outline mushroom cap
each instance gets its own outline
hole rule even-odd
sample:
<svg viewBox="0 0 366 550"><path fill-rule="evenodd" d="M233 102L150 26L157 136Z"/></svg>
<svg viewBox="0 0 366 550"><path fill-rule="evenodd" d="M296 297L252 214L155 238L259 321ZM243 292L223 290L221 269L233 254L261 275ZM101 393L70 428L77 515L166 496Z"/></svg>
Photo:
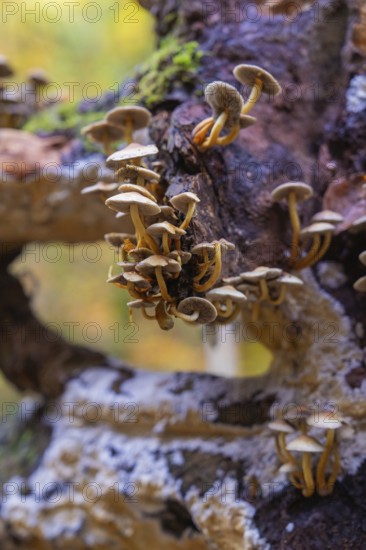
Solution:
<svg viewBox="0 0 366 550"><path fill-rule="evenodd" d="M150 155L154 155L158 153L158 149L154 144L147 145L143 145L136 143L132 143L123 149L115 152L106 159L107 166L112 167L116 167L129 160L143 158Z"/></svg>
<svg viewBox="0 0 366 550"><path fill-rule="evenodd" d="M198 297L193 296L184 299L178 304L177 309L179 312L187 315L191 315L195 312L199 312L199 316L195 322L195 324L205 324L213 322L217 318L217 313L216 309L210 301L206 299Z"/></svg>
<svg viewBox="0 0 366 550"><path fill-rule="evenodd" d="M229 115L225 124L225 129L230 129L240 123L240 116L243 105L243 98L237 90L236 88L224 82L218 81L214 81L207 85L205 89L205 101L209 104L213 111L213 118L217 119L224 111Z"/></svg>
<svg viewBox="0 0 366 550"><path fill-rule="evenodd" d="M9 63L8 59L4 56L0 54L0 78L4 78L8 77L13 76L14 72L12 68Z"/></svg>
<svg viewBox="0 0 366 550"><path fill-rule="evenodd" d="M355 220L352 224L350 228L350 232L355 233L361 232L366 230L366 215L364 215Z"/></svg>
<svg viewBox="0 0 366 550"><path fill-rule="evenodd" d="M360 278L353 284L353 288L357 291L360 292L366 292L366 276L364 276Z"/></svg>
<svg viewBox="0 0 366 550"><path fill-rule="evenodd" d="M124 273L127 272L135 271L136 266L136 262L122 261L121 262L117 262L117 265L122 268Z"/></svg>
<svg viewBox="0 0 366 550"><path fill-rule="evenodd" d="M116 283L125 284L126 282L124 278L124 273L122 272L115 275L108 277L109 278L105 281L108 283Z"/></svg>
<svg viewBox="0 0 366 550"><path fill-rule="evenodd" d="M158 201L157 200L154 195L153 195L145 188L139 185L137 185L130 183L126 183L118 186L118 190L122 193L127 193L134 192L139 193L152 201L156 203Z"/></svg>
<svg viewBox="0 0 366 550"><path fill-rule="evenodd" d="M171 206L163 205L161 207L161 213L166 220L169 221L169 219L173 221L177 221L177 217L175 213L173 208Z"/></svg>
<svg viewBox="0 0 366 550"><path fill-rule="evenodd" d="M108 233L104 235L104 238L110 245L118 248L123 245L126 239L128 239L132 241L132 242L136 241L135 235L125 233L121 233L111 232L113 233Z"/></svg>
<svg viewBox="0 0 366 550"><path fill-rule="evenodd" d="M268 280L278 279L283 273L281 269L268 267L264 266L260 266L249 272L244 272L239 275L243 281L250 282L254 283L262 279Z"/></svg>
<svg viewBox="0 0 366 550"><path fill-rule="evenodd" d="M136 309L140 309L144 308L145 309L150 308L154 308L155 306L156 305L152 302L149 302L142 299L138 299L126 303L129 308Z"/></svg>
<svg viewBox="0 0 366 550"><path fill-rule="evenodd" d="M107 199L105 203L110 209L120 212L129 212L131 206L136 205L141 213L145 215L152 215L160 213L160 207L153 201L139 192L126 192L115 195Z"/></svg>
<svg viewBox="0 0 366 550"><path fill-rule="evenodd" d="M237 290L232 286L228 285L223 286L219 287L209 290L206 294L206 298L212 302L219 301L224 301L228 299L235 303L244 303L247 299L245 295L241 292Z"/></svg>
<svg viewBox="0 0 366 550"><path fill-rule="evenodd" d="M280 473L287 474L298 472L299 469L298 468L296 464L290 462L283 464L278 470Z"/></svg>
<svg viewBox="0 0 366 550"><path fill-rule="evenodd" d="M156 172L147 168L134 165L135 164L127 164L123 166L118 170L117 175L123 177L127 179L131 178L135 178L138 176L142 176L145 180L149 181L158 182L160 181L160 175Z"/></svg>
<svg viewBox="0 0 366 550"><path fill-rule="evenodd" d="M97 142L103 142L104 140L111 141L118 141L124 138L124 134L120 127L114 126L106 121L103 120L98 122L93 123L86 126L81 130L81 134L89 136L93 140Z"/></svg>
<svg viewBox="0 0 366 550"><path fill-rule="evenodd" d="M366 266L366 251L364 251L360 253L359 258L360 262L364 265Z"/></svg>
<svg viewBox="0 0 366 550"><path fill-rule="evenodd" d="M118 189L119 184L117 183L110 183L102 182L102 181L86 187L81 190L81 194L91 194L105 192L105 193L110 192L112 192Z"/></svg>
<svg viewBox="0 0 366 550"><path fill-rule="evenodd" d="M228 241L224 238L221 238L218 242L220 243L221 249L222 252L231 251L235 249L235 244L232 243Z"/></svg>
<svg viewBox="0 0 366 550"><path fill-rule="evenodd" d="M332 224L336 225L343 222L344 219L342 215L336 212L329 210L325 210L315 214L311 219L311 223L323 222Z"/></svg>
<svg viewBox="0 0 366 550"><path fill-rule="evenodd" d="M235 276L231 277L223 278L223 282L228 285L235 286L241 284L243 281L240 275L239 276Z"/></svg>
<svg viewBox="0 0 366 550"><path fill-rule="evenodd" d="M304 228L300 231L300 236L305 237L317 235L323 235L328 233L332 233L336 230L335 229L334 225L329 223L323 222L317 222L319 223L314 223Z"/></svg>
<svg viewBox="0 0 366 550"><path fill-rule="evenodd" d="M185 214L187 213L189 207L192 202L197 203L201 201L196 194L191 192L185 192L172 197L169 201L175 209Z"/></svg>
<svg viewBox="0 0 366 550"><path fill-rule="evenodd" d="M185 230L181 229L166 221L150 225L147 229L148 233L153 236L161 236L165 233L175 238L179 238L187 233Z"/></svg>
<svg viewBox="0 0 366 550"><path fill-rule="evenodd" d="M308 435L302 434L290 442L286 445L286 449L289 451L301 452L314 453L319 453L324 450L321 444L314 438Z"/></svg>
<svg viewBox="0 0 366 550"><path fill-rule="evenodd" d="M241 129L244 129L254 124L257 120L255 117L248 115L242 115L244 114L240 115L239 124Z"/></svg>
<svg viewBox="0 0 366 550"><path fill-rule="evenodd" d="M299 278L291 274L287 273L284 273L272 281L270 281L270 284L283 284L287 286L300 287L304 285L303 281Z"/></svg>
<svg viewBox="0 0 366 550"><path fill-rule="evenodd" d="M181 267L179 263L173 259L166 257L167 256L153 254L137 264L136 268L138 272L149 274L154 273L157 267L161 267L163 272L172 273L178 273L181 271Z"/></svg>
<svg viewBox="0 0 366 550"><path fill-rule="evenodd" d="M339 416L334 414L333 412L327 411L320 411L320 412L309 416L306 420L307 424L312 427L329 430L335 430L339 428L343 425L342 420Z"/></svg>
<svg viewBox="0 0 366 550"><path fill-rule="evenodd" d="M191 248L191 252L193 255L197 255L201 257L203 257L204 252L207 251L209 258L210 256L212 257L215 251L215 241L213 242L205 242L199 243L195 245Z"/></svg>
<svg viewBox="0 0 366 550"><path fill-rule="evenodd" d="M283 433L292 433L295 431L293 427L287 422L281 419L277 419L268 423L268 428L272 431Z"/></svg>
<svg viewBox="0 0 366 550"><path fill-rule="evenodd" d="M144 128L149 125L151 118L151 114L146 108L138 106L121 106L115 108L108 112L106 116L106 120L112 124L119 126L125 127L129 118L132 121L133 131L138 130Z"/></svg>
<svg viewBox="0 0 366 550"><path fill-rule="evenodd" d="M155 253L154 252L147 248L143 247L138 247L140 248L135 248L130 250L129 252L129 256L131 256L135 261L139 262L150 256L151 256Z"/></svg>
<svg viewBox="0 0 366 550"><path fill-rule="evenodd" d="M234 68L233 73L236 79L243 84L248 86L253 87L257 79L261 81L263 85L262 90L263 93L277 95L281 92L281 87L279 83L271 74L260 67L254 65L244 64L240 64Z"/></svg>
<svg viewBox="0 0 366 550"><path fill-rule="evenodd" d="M180 258L183 265L189 262L192 256L193 255L189 252L180 250L174 250L169 253L169 258L171 258L177 261Z"/></svg>
<svg viewBox="0 0 366 550"><path fill-rule="evenodd" d="M46 72L42 69L40 68L37 68L33 69L29 72L28 77L29 82L33 84L38 85L44 86L50 83L49 77L48 77Z"/></svg>
<svg viewBox="0 0 366 550"><path fill-rule="evenodd" d="M271 196L273 202L277 202L281 200L289 198L290 193L295 193L296 200L300 202L309 199L313 194L312 188L308 185L302 182L288 182L278 186L272 191Z"/></svg>

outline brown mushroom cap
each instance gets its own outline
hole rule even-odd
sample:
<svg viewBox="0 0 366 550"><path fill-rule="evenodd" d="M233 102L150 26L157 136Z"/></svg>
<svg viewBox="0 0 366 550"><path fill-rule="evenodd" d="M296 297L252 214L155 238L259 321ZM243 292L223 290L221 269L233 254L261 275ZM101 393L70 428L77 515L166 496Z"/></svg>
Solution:
<svg viewBox="0 0 366 550"><path fill-rule="evenodd" d="M147 231L150 235L159 237L166 233L170 236L175 238L179 238L187 233L186 231L177 227L166 221L150 225L147 229Z"/></svg>
<svg viewBox="0 0 366 550"><path fill-rule="evenodd" d="M111 124L105 121L101 121L90 124L81 129L81 134L86 135L94 141L98 142L102 142L106 140L111 142L116 141L123 139L124 135L123 131L119 127L111 125Z"/></svg>
<svg viewBox="0 0 366 550"><path fill-rule="evenodd" d="M240 274L241 279L246 282L254 283L262 279L264 279L268 281L276 279L280 277L283 273L281 269L262 266L260 266L249 272L244 272Z"/></svg>
<svg viewBox="0 0 366 550"><path fill-rule="evenodd" d="M235 303L242 304L247 300L246 296L241 292L237 290L232 286L228 285L223 286L219 287L209 290L206 294L206 298L213 302L217 301L220 302L224 301L228 299Z"/></svg>
<svg viewBox="0 0 366 550"><path fill-rule="evenodd" d="M336 212L329 210L325 210L315 214L311 219L311 223L315 223L322 222L328 223L336 225L343 222L344 219L343 216Z"/></svg>
<svg viewBox="0 0 366 550"><path fill-rule="evenodd" d="M329 233L334 233L335 229L334 225L329 223L321 222L317 223L314 223L302 229L300 232L301 237L308 237L316 235L323 235Z"/></svg>
<svg viewBox="0 0 366 550"><path fill-rule="evenodd" d="M177 219L177 217L172 207L166 205L162 205L161 208L161 214L167 221L171 220L172 221L176 221Z"/></svg>
<svg viewBox="0 0 366 550"><path fill-rule="evenodd" d="M349 229L351 233L356 233L361 232L366 230L366 215L364 215L354 221Z"/></svg>
<svg viewBox="0 0 366 550"><path fill-rule="evenodd" d="M149 281L144 278L141 274L136 271L129 271L123 273L123 277L126 281L131 282L136 286L140 288L147 288L147 289L151 288L151 285Z"/></svg>
<svg viewBox="0 0 366 550"><path fill-rule="evenodd" d="M138 247L140 248L135 248L129 251L129 256L135 260L135 261L139 262L150 256L151 256L155 253L154 252L147 248L143 247Z"/></svg>
<svg viewBox="0 0 366 550"><path fill-rule="evenodd" d="M172 197L169 201L175 209L182 213L186 214L191 203L198 203L201 201L196 194L191 192L185 192Z"/></svg>
<svg viewBox="0 0 366 550"><path fill-rule="evenodd" d="M98 182L94 184L86 187L81 190L81 194L86 194L105 193L112 192L118 189L119 183L114 183Z"/></svg>
<svg viewBox="0 0 366 550"><path fill-rule="evenodd" d="M134 192L139 193L152 201L156 203L158 201L157 200L154 195L153 195L145 188L144 187L129 183L126 183L118 186L118 190L122 193L127 193Z"/></svg>
<svg viewBox="0 0 366 550"><path fill-rule="evenodd" d="M48 77L46 72L42 69L40 68L35 68L37 69L32 69L28 75L28 79L30 83L36 85L41 86L45 86L50 83L50 81Z"/></svg>
<svg viewBox="0 0 366 550"><path fill-rule="evenodd" d="M149 111L143 107L137 106L121 106L115 108L108 112L106 116L106 120L112 124L123 127L125 127L128 120L130 119L132 123L133 131L135 131L146 127L150 124L151 115Z"/></svg>
<svg viewBox="0 0 366 550"><path fill-rule="evenodd" d="M213 118L216 119L224 112L226 112L228 116L227 120L225 124L225 129L230 129L240 123L240 116L243 105L243 99L239 92L232 86L224 82L218 81L214 81L206 86L205 91L205 101L209 104L213 111Z"/></svg>
<svg viewBox="0 0 366 550"><path fill-rule="evenodd" d="M146 181L156 182L160 182L160 175L156 172L152 170L148 169L144 167L140 167L133 164L127 164L121 167L118 171L117 175L127 179L131 178L132 179L138 176L142 176Z"/></svg>
<svg viewBox="0 0 366 550"><path fill-rule="evenodd" d="M293 427L287 422L281 419L278 419L271 422L269 422L268 427L271 431L273 431L281 433L292 433L295 431Z"/></svg>
<svg viewBox="0 0 366 550"><path fill-rule="evenodd" d="M215 242L203 242L195 245L191 248L191 252L193 255L197 255L201 257L202 258L205 251L208 253L209 258L213 256L215 252Z"/></svg>
<svg viewBox="0 0 366 550"><path fill-rule="evenodd" d="M360 292L366 292L366 276L364 276L360 278L353 284L353 288L357 291Z"/></svg>
<svg viewBox="0 0 366 550"><path fill-rule="evenodd" d="M333 413L329 411L321 411L318 413L316 413L310 416L306 419L307 424L312 427L323 429L327 429L335 430L342 427L343 423L341 418Z"/></svg>
<svg viewBox="0 0 366 550"><path fill-rule="evenodd" d="M0 54L0 78L4 78L13 76L14 72L12 68L9 63L8 59L4 56Z"/></svg>
<svg viewBox="0 0 366 550"><path fill-rule="evenodd" d="M169 258L171 258L177 261L180 258L183 265L189 262L192 256L193 255L189 252L180 250L174 250L169 253Z"/></svg>
<svg viewBox="0 0 366 550"><path fill-rule="evenodd" d="M258 78L263 84L262 89L263 93L277 95L281 92L281 87L277 80L268 72L258 66L246 64L240 64L234 68L233 73L236 79L241 83L248 86L253 87Z"/></svg>
<svg viewBox="0 0 366 550"><path fill-rule="evenodd" d="M138 263L136 267L137 271L147 274L153 274L157 267L161 267L163 272L172 273L178 273L181 271L181 267L179 263L173 259L160 255L151 255L142 261Z"/></svg>
<svg viewBox="0 0 366 550"><path fill-rule="evenodd" d="M360 253L359 258L360 262L364 265L366 266L366 251L364 251Z"/></svg>
<svg viewBox="0 0 366 550"><path fill-rule="evenodd" d="M160 213L160 207L153 201L147 197L140 193L134 192L130 192L126 193L122 193L113 196L107 199L105 203L108 207L116 211L121 212L129 212L131 205L137 205L140 212L144 215L154 215Z"/></svg>
<svg viewBox="0 0 366 550"><path fill-rule="evenodd" d="M122 246L127 239L135 243L136 239L135 235L124 233L118 233L114 232L112 233L108 233L104 235L104 239L112 246L118 248Z"/></svg>
<svg viewBox="0 0 366 550"><path fill-rule="evenodd" d="M189 297L184 299L178 304L177 309L180 313L187 315L191 315L196 312L199 312L199 316L195 322L195 324L205 324L213 322L217 318L217 313L216 309L211 302L203 298L197 297Z"/></svg>
<svg viewBox="0 0 366 550"><path fill-rule="evenodd" d="M271 195L272 201L277 202L284 199L287 199L290 193L295 193L297 201L303 201L309 199L313 194L312 188L308 185L302 182L288 182L278 186L272 191Z"/></svg>
<svg viewBox="0 0 366 550"><path fill-rule="evenodd" d="M123 272L128 272L135 271L136 265L136 264L137 263L133 262L124 261L126 262L121 261L123 262L117 262L116 266L117 265L123 269Z"/></svg>
<svg viewBox="0 0 366 550"><path fill-rule="evenodd" d="M307 435L303 434L293 440L286 445L286 449L289 451L301 452L314 453L321 453L324 449L320 443L314 438Z"/></svg>
<svg viewBox="0 0 366 550"><path fill-rule="evenodd" d="M111 167L115 167L119 166L125 162L131 160L136 159L140 159L150 155L154 155L158 153L158 148L154 145L143 145L136 143L132 143L128 145L128 146L121 150L117 151L108 157L106 161L107 166Z"/></svg>

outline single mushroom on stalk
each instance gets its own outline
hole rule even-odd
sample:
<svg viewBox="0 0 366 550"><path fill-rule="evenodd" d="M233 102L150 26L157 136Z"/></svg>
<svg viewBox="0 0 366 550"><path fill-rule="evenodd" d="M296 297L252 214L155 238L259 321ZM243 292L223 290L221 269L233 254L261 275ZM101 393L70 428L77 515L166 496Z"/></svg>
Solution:
<svg viewBox="0 0 366 550"><path fill-rule="evenodd" d="M111 197L106 201L106 205L110 208L119 212L130 213L130 215L136 231L138 247L142 247L144 243L156 253L159 254L159 247L151 236L147 234L143 219L141 216L145 216L157 214L160 212L160 207L152 200L140 192L126 192Z"/></svg>
<svg viewBox="0 0 366 550"><path fill-rule="evenodd" d="M205 89L205 99L212 109L212 116L205 119L198 124L194 129L192 133L194 143L203 150L215 146L222 131L225 130L228 132L226 136L222 137L221 144L227 145L233 141L237 136L240 130L240 120L241 110L243 106L243 98L234 87L224 82L216 81L207 85Z"/></svg>
<svg viewBox="0 0 366 550"><path fill-rule="evenodd" d="M333 225L337 225L343 222L344 220L343 216L340 214L336 212L329 210L325 210L317 213L311 218L311 224L322 222L320 223L328 223Z"/></svg>
<svg viewBox="0 0 366 550"><path fill-rule="evenodd" d="M108 112L105 119L110 123L123 129L126 141L130 144L133 140L133 133L138 130L145 128L150 124L151 116L150 112L143 107L137 106L119 106Z"/></svg>
<svg viewBox="0 0 366 550"><path fill-rule="evenodd" d="M250 112L259 100L262 93L272 96L275 96L281 93L281 87L277 80L268 72L258 66L245 64L240 64L234 68L233 73L235 77L240 83L250 87L251 91L247 100L244 104L241 111L243 115Z"/></svg>
<svg viewBox="0 0 366 550"><path fill-rule="evenodd" d="M311 267L321 259L328 249L331 243L332 236L335 230L334 225L326 222L317 222L301 230L300 235L301 240L312 238L312 243L308 251L305 256L294 263L293 268L296 270L300 270L306 267Z"/></svg>
<svg viewBox="0 0 366 550"><path fill-rule="evenodd" d="M197 205L200 201L200 200L196 194L191 192L185 192L171 198L170 202L175 209L185 215L185 218L179 227L184 230L188 227L195 213Z"/></svg>
<svg viewBox="0 0 366 550"><path fill-rule="evenodd" d="M186 234L184 230L171 224L171 223L166 221L153 224L147 228L147 232L153 237L157 237L162 239L162 253L166 256L170 255L171 249L171 239L177 244L182 236ZM180 246L177 247L180 248Z"/></svg>
<svg viewBox="0 0 366 550"><path fill-rule="evenodd" d="M189 323L196 324L207 324L215 321L217 314L216 309L211 302L203 298L193 296L183 299L179 303L177 307L175 303L170 306L170 312L175 316Z"/></svg>
<svg viewBox="0 0 366 550"><path fill-rule="evenodd" d="M329 411L321 411L309 416L306 423L311 427L326 430L326 439L325 446L318 463L316 471L316 484L318 493L323 496L332 492L333 485L341 469L338 450L338 445L335 436L335 431L342 427L342 419L337 415ZM332 451L333 453L333 464L331 473L327 481L325 477L325 471L329 461Z"/></svg>
<svg viewBox="0 0 366 550"><path fill-rule="evenodd" d="M173 298L169 294L164 276L170 274L175 274L181 272L181 265L175 260L156 253L155 255L150 256L138 263L136 267L137 271L144 275L151 277L151 276L155 276L157 282L160 290L161 296L165 302L172 302Z"/></svg>
<svg viewBox="0 0 366 550"><path fill-rule="evenodd" d="M154 185L158 184L160 181L160 175L156 172L145 167L127 163L119 169L116 174L117 179L123 178L123 181L128 180L137 185L144 186L147 184Z"/></svg>
<svg viewBox="0 0 366 550"><path fill-rule="evenodd" d="M126 261L128 256L128 252L125 248L126 243L136 244L136 240L135 235L127 233L118 233L114 232L110 233L104 235L104 240L114 248L116 248L122 261Z"/></svg>
<svg viewBox="0 0 366 550"><path fill-rule="evenodd" d="M123 169L127 164L139 167L146 168L143 159L148 156L158 154L158 148L154 145L143 145L136 143L131 143L126 147L117 151L108 157L105 164L110 168L116 170L116 179L122 167ZM136 182L139 185L144 186L144 180L143 176L138 174Z"/></svg>
<svg viewBox="0 0 366 550"><path fill-rule="evenodd" d="M290 257L290 262L293 263L297 260L301 226L297 208L297 204L310 198L313 194L312 188L308 185L302 182L288 182L278 186L272 191L271 196L273 202L278 202L282 200L287 200L289 209L289 214L293 232Z"/></svg>
<svg viewBox="0 0 366 550"><path fill-rule="evenodd" d="M117 275L108 277L107 282L113 284L119 288L128 290L129 294L133 297L137 299L143 299L147 300L145 295L146 291L150 290L151 286L150 282L138 272L132 270L130 271L126 271Z"/></svg>
<svg viewBox="0 0 366 550"><path fill-rule="evenodd" d="M118 183L108 183L101 181L92 185L85 187L81 190L81 194L85 195L94 194L98 194L100 198L104 203L108 196L108 195L118 189L119 185Z"/></svg>
<svg viewBox="0 0 366 550"><path fill-rule="evenodd" d="M280 305L285 301L287 291L290 287L291 289L298 288L303 286L303 281L297 277L288 273L282 273L280 276L268 282L269 290L269 297L266 301L271 305L276 306ZM273 289L279 290L278 294L276 298L272 298L271 293L272 288Z"/></svg>
<svg viewBox="0 0 366 550"><path fill-rule="evenodd" d="M351 225L349 229L351 233L355 234L366 231L366 215L365 215L356 219Z"/></svg>
<svg viewBox="0 0 366 550"><path fill-rule="evenodd" d="M324 450L322 446L316 439L305 434L302 434L290 442L286 446L286 450L292 452L298 452L302 453L302 473L304 481L304 486L302 489L303 496L308 497L313 496L315 489L315 485L312 468L312 455L316 453L320 453Z"/></svg>
<svg viewBox="0 0 366 550"><path fill-rule="evenodd" d="M86 136L90 138L93 142L99 143L103 146L103 150L106 155L110 155L113 151L112 147L112 143L113 143L123 140L123 130L119 127L111 124L103 120L103 121L93 123L86 126L81 130L81 134Z"/></svg>
<svg viewBox="0 0 366 550"><path fill-rule="evenodd" d="M209 290L206 294L206 298L211 302L212 302L216 309L219 323L222 320L229 322L233 321L239 313L242 306L247 299L243 293L235 289L233 286L227 285L219 287Z"/></svg>
<svg viewBox="0 0 366 550"><path fill-rule="evenodd" d="M143 317L148 320L156 320L156 316L155 314L152 316L147 313L147 310L153 308L155 309L155 304L154 302L150 302L143 299L136 299L136 300L128 302L127 305L129 308L130 314L130 318L132 321L133 317L132 311L135 310L141 310Z"/></svg>
<svg viewBox="0 0 366 550"><path fill-rule="evenodd" d="M252 321L254 322L258 321L260 310L260 304L263 302L270 302L269 285L268 287L269 282L279 278L283 273L281 269L262 266L260 266L249 272L244 272L240 274L241 281L248 285L256 285L259 289L260 293L254 292L253 296L258 298L253 302L252 311ZM242 285L239 285L239 290L243 289ZM250 297L248 301L252 301Z"/></svg>

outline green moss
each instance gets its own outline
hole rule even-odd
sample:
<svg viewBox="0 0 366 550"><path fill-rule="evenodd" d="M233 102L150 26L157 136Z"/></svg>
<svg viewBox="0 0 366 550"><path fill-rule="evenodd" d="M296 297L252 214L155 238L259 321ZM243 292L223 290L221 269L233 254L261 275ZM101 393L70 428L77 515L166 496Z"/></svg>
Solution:
<svg viewBox="0 0 366 550"><path fill-rule="evenodd" d="M32 133L36 133L41 131L48 132L56 130L72 130L76 133L78 133L82 127L88 124L102 119L106 113L102 112L94 112L78 113L78 104L70 103L63 103L65 104L56 105L49 108L45 109L31 118L25 125L23 129Z"/></svg>

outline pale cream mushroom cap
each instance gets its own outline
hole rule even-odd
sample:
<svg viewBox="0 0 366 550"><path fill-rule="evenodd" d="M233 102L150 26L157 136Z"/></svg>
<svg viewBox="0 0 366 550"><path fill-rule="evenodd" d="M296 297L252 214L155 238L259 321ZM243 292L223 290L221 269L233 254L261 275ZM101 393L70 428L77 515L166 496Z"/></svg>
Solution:
<svg viewBox="0 0 366 550"><path fill-rule="evenodd" d="M181 229L166 221L150 225L147 229L148 233L153 236L162 236L165 232L170 236L175 238L179 238L187 233L185 230Z"/></svg>
<svg viewBox="0 0 366 550"><path fill-rule="evenodd" d="M185 192L171 198L169 202L170 202L175 209L182 213L186 214L191 203L198 203L201 201L196 194L191 192Z"/></svg>
<svg viewBox="0 0 366 550"><path fill-rule="evenodd" d="M329 210L325 210L315 214L311 219L311 223L324 222L336 225L343 222L344 219L342 215L336 212Z"/></svg>
<svg viewBox="0 0 366 550"><path fill-rule="evenodd" d="M364 265L366 266L366 251L364 251L360 253L359 258L360 262Z"/></svg>
<svg viewBox="0 0 366 550"><path fill-rule="evenodd" d="M149 125L151 119L151 115L149 111L143 107L137 106L121 106L115 108L108 112L106 116L106 120L112 124L124 127L128 119L131 119L133 128L133 131L141 129Z"/></svg>
<svg viewBox="0 0 366 550"><path fill-rule="evenodd" d="M232 286L228 285L223 286L219 287L209 290L206 294L206 298L212 302L219 301L219 302L224 301L228 299L235 303L239 303L240 304L244 303L247 299L245 295L241 292L237 290Z"/></svg>
<svg viewBox="0 0 366 550"><path fill-rule="evenodd" d="M303 434L286 444L286 449L289 451L301 452L312 453L319 453L324 450L323 446L314 438L307 435Z"/></svg>
<svg viewBox="0 0 366 550"><path fill-rule="evenodd" d="M86 126L81 130L81 134L89 136L93 140L98 142L102 142L105 140L111 142L117 141L123 139L124 135L123 131L119 127L111 125L111 124L103 120L103 121L93 123Z"/></svg>
<svg viewBox="0 0 366 550"><path fill-rule="evenodd" d="M350 232L352 233L356 233L361 232L366 230L366 215L360 217L354 221L349 229Z"/></svg>
<svg viewBox="0 0 366 550"><path fill-rule="evenodd" d="M166 257L162 255L157 255L155 254L148 257L142 261L138 263L136 267L137 271L147 274L154 274L156 267L161 267L163 272L172 273L178 273L181 271L181 267L179 263L173 259Z"/></svg>
<svg viewBox="0 0 366 550"><path fill-rule="evenodd" d="M278 95L281 91L281 87L279 83L271 74L260 67L254 65L244 64L240 64L234 68L233 73L236 79L243 84L251 87L254 86L256 80L259 79L263 84L262 91L267 94Z"/></svg>
<svg viewBox="0 0 366 550"><path fill-rule="evenodd" d="M118 190L122 193L136 192L148 198L153 202L157 202L157 201L156 197L145 188L139 185L136 185L132 183L125 183L123 184L118 186Z"/></svg>
<svg viewBox="0 0 366 550"><path fill-rule="evenodd" d="M126 233L120 233L114 232L112 233L108 233L104 235L104 239L112 246L116 247L117 248L121 247L124 243L126 239L127 239L133 242L137 240L136 239L135 235Z"/></svg>
<svg viewBox="0 0 366 550"><path fill-rule="evenodd" d="M270 281L276 279L282 275L283 273L281 269L268 267L264 266L260 266L249 272L244 272L240 274L242 281L249 282L256 282L262 279Z"/></svg>
<svg viewBox="0 0 366 550"><path fill-rule="evenodd" d="M288 199L290 193L295 193L296 200L300 202L309 199L313 194L313 190L309 185L302 182L288 182L278 186L272 191L271 195L272 201L276 202L280 201L284 199Z"/></svg>
<svg viewBox="0 0 366 550"><path fill-rule="evenodd" d="M295 431L293 427L287 422L281 419L278 419L271 422L269 422L268 427L271 431L273 431L281 433L292 433Z"/></svg>
<svg viewBox="0 0 366 550"><path fill-rule="evenodd" d="M357 291L360 292L366 292L366 276L364 276L360 278L353 284L353 288Z"/></svg>
<svg viewBox="0 0 366 550"><path fill-rule="evenodd" d="M158 149L154 144L148 145L143 145L136 143L132 143L128 145L128 146L121 150L117 151L108 157L106 161L107 166L114 168L113 167L119 166L128 160L139 159L143 158L147 156L154 155L158 153Z"/></svg>
<svg viewBox="0 0 366 550"><path fill-rule="evenodd" d="M140 193L136 192L129 192L127 193L121 193L117 195L113 196L106 200L105 204L110 208L116 211L123 212L129 212L131 205L137 205L140 212L144 215L154 215L160 213L160 207L153 201L147 197Z"/></svg>
<svg viewBox="0 0 366 550"><path fill-rule="evenodd" d="M300 232L301 237L311 237L315 235L323 235L329 233L334 233L335 229L334 225L333 225L329 223L321 222L317 222L319 223L314 223L302 229Z"/></svg>
<svg viewBox="0 0 366 550"><path fill-rule="evenodd" d="M81 190L81 194L91 194L107 192L112 192L118 189L119 183L114 183L98 182L94 184L86 187L85 187Z"/></svg>
<svg viewBox="0 0 366 550"><path fill-rule="evenodd" d="M319 411L321 412L316 412L308 417L306 421L309 426L316 428L329 430L335 430L339 428L343 425L342 419L337 415L331 412L327 411Z"/></svg>

